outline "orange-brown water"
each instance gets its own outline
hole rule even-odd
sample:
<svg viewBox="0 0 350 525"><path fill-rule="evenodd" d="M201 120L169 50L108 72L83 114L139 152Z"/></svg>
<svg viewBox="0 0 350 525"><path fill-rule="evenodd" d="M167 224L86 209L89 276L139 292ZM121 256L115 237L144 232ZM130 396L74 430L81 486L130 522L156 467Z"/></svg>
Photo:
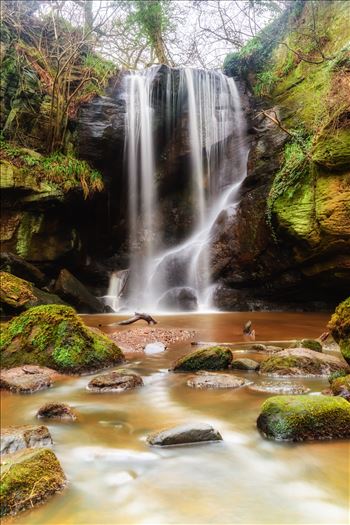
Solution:
<svg viewBox="0 0 350 525"><path fill-rule="evenodd" d="M231 391L197 391L186 386L187 374L173 374L167 370L174 359L189 350L190 342L175 344L163 353L149 356L131 355L127 366L143 375L145 384L144 388L120 394L94 394L84 390L91 376L64 379L49 390L28 396L3 393L2 406L2 426L34 423L36 410L47 401L69 402L80 416L77 423L48 423L55 443L54 449L70 481L65 491L42 506L5 520L4 524L38 525L183 524L344 524L348 522L349 475L349 443L343 441L296 444L276 443L264 440L255 429L261 403L269 396L243 388ZM319 336L330 316L322 314L249 313L180 315L159 317L159 326L197 329L200 341L242 341L242 324L252 319L259 340L274 340ZM209 422L220 431L224 439L223 443L163 449L148 447L144 440L149 432L168 426L191 421ZM109 324L120 320L116 315L84 316L86 322L110 332L118 328ZM327 379L298 379L316 393L327 387ZM257 382L261 380L255 372L237 372Z"/></svg>

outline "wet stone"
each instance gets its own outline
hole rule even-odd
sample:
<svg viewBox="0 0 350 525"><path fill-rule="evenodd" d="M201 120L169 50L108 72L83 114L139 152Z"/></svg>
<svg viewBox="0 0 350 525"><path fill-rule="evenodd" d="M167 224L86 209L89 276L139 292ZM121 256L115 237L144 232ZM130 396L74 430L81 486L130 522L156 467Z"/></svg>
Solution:
<svg viewBox="0 0 350 525"><path fill-rule="evenodd" d="M76 415L69 405L62 403L47 403L41 407L38 411L36 415L37 418L43 418L59 420L69 420L73 421L77 419Z"/></svg>
<svg viewBox="0 0 350 525"><path fill-rule="evenodd" d="M246 370L254 370L252 371L259 369L260 364L256 361L251 359L245 358L240 358L235 360L234 360L231 365L232 370L233 369Z"/></svg>
<svg viewBox="0 0 350 525"><path fill-rule="evenodd" d="M119 370L99 375L90 381L87 387L87 390L95 392L120 392L132 389L138 387L143 386L143 381L141 377L134 372L130 371L126 369L119 369Z"/></svg>
<svg viewBox="0 0 350 525"><path fill-rule="evenodd" d="M16 393L29 394L48 388L52 385L52 378L58 375L55 371L49 368L32 365L25 365L21 367L17 367L6 370L2 370L0 374L0 388Z"/></svg>
<svg viewBox="0 0 350 525"><path fill-rule="evenodd" d="M14 453L22 449L27 448L47 447L53 445L51 434L46 426L28 425L22 426L14 426L1 429L0 446L0 454L7 454Z"/></svg>
<svg viewBox="0 0 350 525"><path fill-rule="evenodd" d="M147 437L147 443L152 446L172 446L208 442L219 441L223 440L221 434L210 425L205 423L195 423L191 424L185 424L160 431L152 434Z"/></svg>
<svg viewBox="0 0 350 525"><path fill-rule="evenodd" d="M268 381L257 384L253 384L248 387L251 391L272 394L290 395L294 394L306 394L311 391L310 388L305 387L304 385L290 382L279 382Z"/></svg>
<svg viewBox="0 0 350 525"><path fill-rule="evenodd" d="M196 375L192 376L188 379L187 384L190 387L200 389L225 389L229 388L233 389L241 387L246 385L251 382L243 378L233 375L229 374L209 373L201 373Z"/></svg>
<svg viewBox="0 0 350 525"><path fill-rule="evenodd" d="M150 343L145 346L144 350L145 354L150 355L159 353L164 352L166 348L164 344L161 342L153 342L155 343Z"/></svg>

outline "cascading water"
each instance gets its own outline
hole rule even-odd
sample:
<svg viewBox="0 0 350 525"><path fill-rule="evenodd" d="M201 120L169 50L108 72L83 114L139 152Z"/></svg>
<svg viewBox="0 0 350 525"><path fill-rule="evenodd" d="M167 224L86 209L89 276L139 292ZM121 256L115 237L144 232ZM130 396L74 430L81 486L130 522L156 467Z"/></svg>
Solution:
<svg viewBox="0 0 350 525"><path fill-rule="evenodd" d="M238 91L233 80L218 72L192 69L175 69L155 67L142 72L132 73L126 79L127 113L126 157L128 174L130 253L130 273L125 295L117 304L128 310L141 309L152 311L159 309L181 309L184 305L189 309L207 309L211 306L210 249L212 228L219 214L225 209L234 211L239 187L246 174L247 150L245 128ZM189 147L188 177L191 181L190 188L194 219L192 230L188 232L187 240L166 249L162 248L163 233L159 202L157 195L157 167L156 142L160 132L165 140L174 135L176 129L187 128L187 140Z"/></svg>

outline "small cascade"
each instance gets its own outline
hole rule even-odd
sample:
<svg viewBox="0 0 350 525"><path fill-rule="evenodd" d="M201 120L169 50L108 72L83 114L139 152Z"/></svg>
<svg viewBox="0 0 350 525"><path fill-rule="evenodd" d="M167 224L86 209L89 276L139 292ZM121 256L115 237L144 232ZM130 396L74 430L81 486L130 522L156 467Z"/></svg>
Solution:
<svg viewBox="0 0 350 525"><path fill-rule="evenodd" d="M181 309L209 309L215 285L210 276L210 258L211 232L218 216L224 210L235 212L239 187L246 175L247 149L245 127L239 96L234 80L218 72L193 69L173 69L160 66L126 76L126 95L127 103L125 157L127 166L130 252L130 265L129 278L121 306L129 310L143 309L147 311ZM189 185L193 222L186 240L164 249L164 222L161 216L158 188L157 170L160 159L159 144L169 143L179 130L186 139L189 159L186 174Z"/></svg>

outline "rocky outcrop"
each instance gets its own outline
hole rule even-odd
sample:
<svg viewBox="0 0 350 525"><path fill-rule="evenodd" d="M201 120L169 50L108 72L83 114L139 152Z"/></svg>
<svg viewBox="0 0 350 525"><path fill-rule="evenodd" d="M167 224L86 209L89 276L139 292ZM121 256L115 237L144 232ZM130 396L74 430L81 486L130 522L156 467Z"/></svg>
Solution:
<svg viewBox="0 0 350 525"><path fill-rule="evenodd" d="M180 358L174 363L173 370L176 371L187 371L210 370L223 370L229 367L233 358L231 351L227 348L218 346L211 347L197 350L191 352Z"/></svg>
<svg viewBox="0 0 350 525"><path fill-rule="evenodd" d="M45 449L26 449L15 454L7 456L2 463L1 516L4 516L17 513L44 501L54 494L60 491L64 488L66 480L62 469L55 455L51 450Z"/></svg>
<svg viewBox="0 0 350 525"><path fill-rule="evenodd" d="M298 348L293 348L284 350L262 361L260 368L260 374L271 376L321 376L329 376L331 373L344 370L348 368L346 362L337 357L313 351L308 349Z"/></svg>
<svg viewBox="0 0 350 525"><path fill-rule="evenodd" d="M86 313L101 313L105 311L105 306L96 297L92 295L82 283L67 270L62 269L55 284L54 291L69 304L75 307L79 312Z"/></svg>
<svg viewBox="0 0 350 525"><path fill-rule="evenodd" d="M294 441L315 440L342 439L350 437L350 405L345 399L323 396L277 396L268 399L262 406L260 414L257 421L258 428L265 437L276 440Z"/></svg>
<svg viewBox="0 0 350 525"><path fill-rule="evenodd" d="M110 339L101 333L97 333L87 327L77 315L73 309L69 307L54 305L46 305L32 308L13 319L8 323L3 331L0 350L2 366L6 368L23 365L35 364L52 368L59 371L70 373L81 373L107 367L121 363L124 359L123 353Z"/></svg>
<svg viewBox="0 0 350 525"><path fill-rule="evenodd" d="M147 439L148 444L152 446L171 446L191 444L207 442L220 441L222 440L221 434L210 425L203 423L196 423L192 424L188 424L182 425L157 432L148 436Z"/></svg>
<svg viewBox="0 0 350 525"><path fill-rule="evenodd" d="M349 374L344 376L335 378L336 379L331 380L330 388L333 395L342 397L348 401L350 401L350 376Z"/></svg>
<svg viewBox="0 0 350 525"><path fill-rule="evenodd" d="M1 370L0 375L0 388L16 393L27 394L36 392L40 390L48 388L52 385L53 381L59 374L53 369L31 365L26 365L19 367L11 368L7 370Z"/></svg>
<svg viewBox="0 0 350 525"><path fill-rule="evenodd" d="M238 358L240 359L235 359L233 360L231 365L232 369L247 370L254 370L252 371L258 370L260 365L258 362L251 359L245 358Z"/></svg>
<svg viewBox="0 0 350 525"><path fill-rule="evenodd" d="M9 454L14 453L24 448L34 448L51 446L53 443L50 433L47 427L43 426L26 425L26 426L11 427L1 428L1 454Z"/></svg>
<svg viewBox="0 0 350 525"><path fill-rule="evenodd" d="M229 374L220 374L210 373L198 373L198 375L193 376L188 379L187 384L190 387L198 389L228 389L226 388L234 389L239 388L246 385L250 383L250 381L240 377Z"/></svg>
<svg viewBox="0 0 350 525"><path fill-rule="evenodd" d="M87 386L87 390L94 392L99 392L103 393L108 392L121 392L143 386L143 380L138 374L127 369L120 369L118 370L99 375L91 380Z"/></svg>
<svg viewBox="0 0 350 525"><path fill-rule="evenodd" d="M332 335L336 342L339 343L340 349L345 360L350 364L350 297L338 305L328 325Z"/></svg>
<svg viewBox="0 0 350 525"><path fill-rule="evenodd" d="M15 255L15 254L7 252L2 252L0 255L0 270L14 275L29 282L33 283L36 287L41 288L50 285L50 280L42 271L32 264L31 264L21 257Z"/></svg>

